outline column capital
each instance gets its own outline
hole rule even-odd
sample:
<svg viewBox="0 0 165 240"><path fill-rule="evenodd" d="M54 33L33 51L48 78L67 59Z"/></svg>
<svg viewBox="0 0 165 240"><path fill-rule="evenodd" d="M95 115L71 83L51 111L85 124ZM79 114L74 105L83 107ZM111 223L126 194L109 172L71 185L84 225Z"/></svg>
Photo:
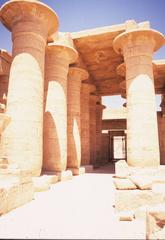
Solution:
<svg viewBox="0 0 165 240"><path fill-rule="evenodd" d="M88 85L89 93L89 94L97 92L96 91L96 86L87 80L86 80L81 83Z"/></svg>
<svg viewBox="0 0 165 240"><path fill-rule="evenodd" d="M120 88L125 90L126 88L126 79L125 81L126 73L126 66L125 62L117 66L116 71L119 76L124 77L124 79L122 79L119 83ZM158 77L157 68L156 64L153 61L152 63L152 67L153 71L154 79L155 90L158 91L158 89L162 88L163 86L163 81L162 83L161 79L157 78Z"/></svg>
<svg viewBox="0 0 165 240"><path fill-rule="evenodd" d="M55 53L59 55L57 56L61 56L67 58L68 58L69 64L74 64L78 57L78 53L76 49L74 48L73 41L71 37L70 33L59 33L57 37L57 38L54 39L54 42L49 43L47 47L47 51L49 52L50 51Z"/></svg>
<svg viewBox="0 0 165 240"><path fill-rule="evenodd" d="M106 106L102 104L96 104L96 106L98 110L102 110L106 108Z"/></svg>
<svg viewBox="0 0 165 240"><path fill-rule="evenodd" d="M80 80L82 81L86 79L88 79L89 75L87 71L85 69L77 67L69 67L68 76L70 78L74 77L77 78L77 75L80 76Z"/></svg>
<svg viewBox="0 0 165 240"><path fill-rule="evenodd" d="M113 47L115 51L119 54L123 54L123 49L124 51L125 46L129 46L131 48L135 46L136 45L142 45L147 42L152 44L153 52L157 51L160 47L164 45L165 41L164 35L161 33L155 30L151 29L137 29L135 30L127 31L120 34L113 40ZM145 50L144 48L143 50Z"/></svg>
<svg viewBox="0 0 165 240"><path fill-rule="evenodd" d="M124 61L122 64L121 62L121 64L117 66L116 71L119 76L126 77L126 65ZM152 65L154 77L158 76L157 75L157 67L155 63L153 62L152 61Z"/></svg>
<svg viewBox="0 0 165 240"><path fill-rule="evenodd" d="M15 1L10 0L3 5L2 6L0 10L2 23L6 26L8 30L12 31L13 27L18 23L26 22L33 22L40 25L40 29L37 30L39 31L43 31L43 29L47 31L46 37L47 35L51 35L57 31L59 23L58 22L58 18L55 12L49 7L47 5L36 0L30 1L32 0L23 0L25 1L19 0L13 0ZM30 32L30 29L26 30ZM31 26L28 27L31 28Z"/></svg>

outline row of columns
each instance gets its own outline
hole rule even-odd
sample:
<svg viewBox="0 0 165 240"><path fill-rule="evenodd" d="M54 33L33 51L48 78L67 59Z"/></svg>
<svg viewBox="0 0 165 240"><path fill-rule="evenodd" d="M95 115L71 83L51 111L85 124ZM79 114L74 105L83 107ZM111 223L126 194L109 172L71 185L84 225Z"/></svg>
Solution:
<svg viewBox="0 0 165 240"><path fill-rule="evenodd" d="M7 157L10 163L15 163L21 168L31 170L33 176L40 175L41 170L60 173L70 168L74 174L78 173L81 164L86 165L90 164L90 128L94 138L96 137L96 123L90 127L90 93L95 92L96 88L89 83L82 83L82 81L88 78L88 73L83 69L76 67L69 67L69 65L76 62L78 55L77 51L74 49L72 40L69 34L59 34L55 42L47 44L47 39L58 31L58 19L55 12L44 4L37 1L30 2L26 1L10 1L2 6L1 10L2 22L12 33L13 48L12 53L13 60L12 61L10 72L6 113L11 117L11 122L2 136L1 147L1 155ZM93 156L97 156L94 152L96 148L96 142L94 145ZM93 110L97 105L93 103ZM94 110L92 117L94 120ZM95 122L96 120L96 110L95 112Z"/></svg>

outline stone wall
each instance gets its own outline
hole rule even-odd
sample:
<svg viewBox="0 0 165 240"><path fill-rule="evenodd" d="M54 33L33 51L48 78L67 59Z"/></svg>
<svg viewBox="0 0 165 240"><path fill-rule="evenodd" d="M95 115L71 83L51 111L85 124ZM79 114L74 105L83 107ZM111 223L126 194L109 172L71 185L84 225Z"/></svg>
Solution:
<svg viewBox="0 0 165 240"><path fill-rule="evenodd" d="M165 118L163 117L162 116L162 112L158 111L160 112L157 112L158 128L159 137L160 155L160 164L164 165L165 163ZM102 130L113 130L111 129L117 130L122 129L126 130L126 119L111 119L109 120L107 119L102 121ZM109 143L103 140L104 142L102 147L102 151L104 156L107 154L108 150L107 151ZM107 147L106 145L107 143ZM104 137L103 138L104 140Z"/></svg>

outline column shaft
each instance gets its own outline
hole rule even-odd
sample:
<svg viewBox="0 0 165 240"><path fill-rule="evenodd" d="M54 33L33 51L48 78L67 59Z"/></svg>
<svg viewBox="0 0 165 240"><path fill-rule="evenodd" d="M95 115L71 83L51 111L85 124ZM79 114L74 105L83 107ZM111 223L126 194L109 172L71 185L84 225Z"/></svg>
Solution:
<svg viewBox="0 0 165 240"><path fill-rule="evenodd" d="M67 166L69 169L73 169L73 174L76 173L76 169L79 169L81 164L81 129L80 108L80 97L81 81L87 78L88 78L88 76L87 72L83 69L75 67L71 67L69 70L68 79L68 125L67 136L68 141L67 145L68 147Z"/></svg>
<svg viewBox="0 0 165 240"><path fill-rule="evenodd" d="M90 158L91 164L95 164L96 158L96 102L97 96L93 94L90 94Z"/></svg>
<svg viewBox="0 0 165 240"><path fill-rule="evenodd" d="M127 104L127 160L130 165L135 166L139 166L143 167L148 166L158 166L160 162L159 149L158 134L157 119L156 110L155 95L153 74L152 63L152 55L154 50L158 48L157 43L158 39L160 44L163 40L161 34L155 31L147 29L149 30L136 30L132 31L119 35L116 39L114 43L116 50L120 47L123 53L126 66L126 82Z"/></svg>
<svg viewBox="0 0 165 240"><path fill-rule="evenodd" d="M1 10L2 16L4 16L3 23L8 26L8 28L12 30L13 50L13 59L11 67L10 74L6 113L11 117L11 122L4 132L2 141L3 147L3 154L12 162L16 163L20 168L29 169L31 170L33 175L39 175L41 171L43 150L43 100L44 78L43 76L44 72L44 64L45 48L48 35L54 33L57 28L57 17L53 11L45 5L38 2L33 3L26 1L27 2L19 1L21 2L8 1ZM50 27L51 23L54 27ZM49 22L54 21L54 24Z"/></svg>
<svg viewBox="0 0 165 240"><path fill-rule="evenodd" d="M87 83L83 83L81 87L81 159L82 165L89 165L90 163L90 126L89 105L89 101L90 85Z"/></svg>
<svg viewBox="0 0 165 240"><path fill-rule="evenodd" d="M102 120L103 110L105 107L105 106L99 103L97 103L96 106L96 166L102 165L101 164L101 155L102 139Z"/></svg>
<svg viewBox="0 0 165 240"><path fill-rule="evenodd" d="M51 171L60 172L65 171L67 166L67 79L69 64L74 62L77 57L77 51L70 47L60 45L52 44L47 47L46 55L45 70L45 102L44 125L44 162L43 169L47 171Z"/></svg>

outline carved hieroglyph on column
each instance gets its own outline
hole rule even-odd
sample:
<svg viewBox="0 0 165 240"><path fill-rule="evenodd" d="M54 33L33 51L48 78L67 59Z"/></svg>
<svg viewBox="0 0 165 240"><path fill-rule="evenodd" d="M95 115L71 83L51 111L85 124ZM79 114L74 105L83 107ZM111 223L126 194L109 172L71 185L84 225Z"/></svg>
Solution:
<svg viewBox="0 0 165 240"><path fill-rule="evenodd" d="M102 121L103 109L107 108L99 102L97 102L96 107L96 160L95 165L96 167L101 165L101 160L102 162L101 155L102 139Z"/></svg>
<svg viewBox="0 0 165 240"><path fill-rule="evenodd" d="M90 110L90 161L92 165L94 165L96 160L96 103L98 96L94 94L90 94L90 105L89 103L90 107L89 106Z"/></svg>
<svg viewBox="0 0 165 240"><path fill-rule="evenodd" d="M13 49L12 53L13 57L12 65L11 65L6 113L12 118L11 122L4 132L2 140L3 148L2 154L8 158L10 162L16 163L20 168L29 169L31 170L33 175L39 175L41 170L43 154L43 111L44 69L45 48L48 36L56 32L58 25L58 20L55 12L44 4L38 1L16 1L9 1L1 7L1 18L2 22L12 33Z"/></svg>
<svg viewBox="0 0 165 240"><path fill-rule="evenodd" d="M127 160L129 165L135 166L139 166L143 167L148 166L158 166L160 162L159 150L158 135L157 122L156 109L155 96L153 75L152 62L152 56L153 52L159 49L163 45L164 41L164 36L160 33L154 30L150 29L138 29L125 32L116 37L113 42L115 51L123 54L126 66L126 82L127 104Z"/></svg>
<svg viewBox="0 0 165 240"><path fill-rule="evenodd" d="M56 41L48 45L46 51L45 74L45 101L46 99L44 118L44 164L43 169L47 171L53 171L59 173L66 170L67 162L67 79L69 64L74 63L78 55L77 51L73 47L73 43L69 33L63 34L61 33Z"/></svg>
<svg viewBox="0 0 165 240"><path fill-rule="evenodd" d="M73 175L77 175L80 173L81 157L81 129L80 108L80 97L81 81L87 79L89 75L88 76L88 72L84 69L76 67L71 67L69 68L68 81L68 95L67 99L68 103L68 122L67 137L68 141L67 145L68 147L67 164L67 168L72 170Z"/></svg>

